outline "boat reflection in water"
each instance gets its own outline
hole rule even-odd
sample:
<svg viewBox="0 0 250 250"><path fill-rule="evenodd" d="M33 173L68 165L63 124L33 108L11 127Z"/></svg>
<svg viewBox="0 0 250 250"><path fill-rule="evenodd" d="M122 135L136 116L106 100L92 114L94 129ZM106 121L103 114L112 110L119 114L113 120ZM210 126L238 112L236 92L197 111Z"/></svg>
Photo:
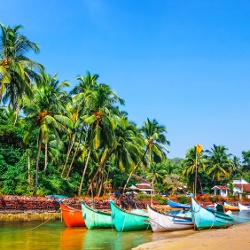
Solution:
<svg viewBox="0 0 250 250"><path fill-rule="evenodd" d="M62 250L67 249L67 250L71 249L79 249L79 246L83 246L85 238L86 233L88 229L85 227L73 227L71 228L66 228L61 234L61 248Z"/></svg>
<svg viewBox="0 0 250 250"><path fill-rule="evenodd" d="M98 249L125 250L130 249L141 244L151 241L152 234L150 231L146 232L138 231L137 235L137 231L122 233L117 232L115 229L99 229L89 230L86 228L67 228L62 232L61 243L61 248L59 248L63 250L93 249Z"/></svg>

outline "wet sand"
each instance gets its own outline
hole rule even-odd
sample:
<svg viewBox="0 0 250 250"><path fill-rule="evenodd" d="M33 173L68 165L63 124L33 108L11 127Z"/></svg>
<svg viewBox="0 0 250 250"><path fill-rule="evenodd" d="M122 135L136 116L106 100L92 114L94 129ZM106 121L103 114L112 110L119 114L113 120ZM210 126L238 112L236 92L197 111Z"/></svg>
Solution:
<svg viewBox="0 0 250 250"><path fill-rule="evenodd" d="M144 244L132 249L135 250L148 250L152 249L157 250L166 250L164 249L178 250L182 249L189 250L200 250L204 249L209 250L211 249L216 250L226 250L231 249L238 250L236 249L245 250L250 249L250 223L246 223L244 224L236 225L226 229L215 229L199 231L191 235L173 239L173 238Z"/></svg>

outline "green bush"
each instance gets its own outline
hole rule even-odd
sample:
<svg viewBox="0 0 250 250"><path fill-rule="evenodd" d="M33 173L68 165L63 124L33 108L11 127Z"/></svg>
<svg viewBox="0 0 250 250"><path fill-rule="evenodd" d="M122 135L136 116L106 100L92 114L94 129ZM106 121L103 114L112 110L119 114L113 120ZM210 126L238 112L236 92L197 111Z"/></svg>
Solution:
<svg viewBox="0 0 250 250"><path fill-rule="evenodd" d="M184 204L188 203L188 197L184 196L183 196L179 199L179 203Z"/></svg>
<svg viewBox="0 0 250 250"><path fill-rule="evenodd" d="M151 198L151 196L147 194L141 193L137 195L137 198L140 199L147 198Z"/></svg>
<svg viewBox="0 0 250 250"><path fill-rule="evenodd" d="M162 199L160 200L159 201L159 205L167 205L167 200Z"/></svg>
<svg viewBox="0 0 250 250"><path fill-rule="evenodd" d="M153 200L154 199L160 200L162 197L161 196L157 194L158 195L153 196Z"/></svg>

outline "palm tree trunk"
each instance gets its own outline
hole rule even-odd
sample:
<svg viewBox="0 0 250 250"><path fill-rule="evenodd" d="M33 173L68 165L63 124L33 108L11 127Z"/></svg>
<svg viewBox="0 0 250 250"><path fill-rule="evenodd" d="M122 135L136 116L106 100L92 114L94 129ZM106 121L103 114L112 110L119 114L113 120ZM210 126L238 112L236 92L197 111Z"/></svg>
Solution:
<svg viewBox="0 0 250 250"><path fill-rule="evenodd" d="M2 101L2 95L3 97L2 93L3 83L0 82L0 106Z"/></svg>
<svg viewBox="0 0 250 250"><path fill-rule="evenodd" d="M98 197L100 197L103 186L104 173L102 171L101 174L101 180L99 190L97 196ZM105 169L105 166L104 167Z"/></svg>
<svg viewBox="0 0 250 250"><path fill-rule="evenodd" d="M15 111L15 118L13 126L14 125L15 126L17 121L20 110L20 107L18 103L16 110Z"/></svg>
<svg viewBox="0 0 250 250"><path fill-rule="evenodd" d="M90 190L93 185L94 181L96 178L98 174L102 169L103 163L101 163L94 175L94 176L91 180L90 184L88 188L88 194Z"/></svg>
<svg viewBox="0 0 250 250"><path fill-rule="evenodd" d="M61 173L61 177L62 177L66 169L68 162L69 157L73 147L74 143L75 140L72 138L70 145L68 148L66 156L65 163L63 167L63 169Z"/></svg>
<svg viewBox="0 0 250 250"><path fill-rule="evenodd" d="M39 164L41 151L42 145L42 136L40 136L40 138L38 148L38 152L36 164L36 175L35 184L35 188L33 194L34 195L36 195L38 187L38 180Z"/></svg>
<svg viewBox="0 0 250 250"><path fill-rule="evenodd" d="M91 153L91 149L90 148L88 154L87 158L83 172L79 188L78 192L78 196L80 196L81 195L83 183L86 171L89 161Z"/></svg>
<svg viewBox="0 0 250 250"><path fill-rule="evenodd" d="M153 197L154 188L155 176L153 176L152 181L152 185L151 198L151 206L153 203L152 201L153 199L152 195Z"/></svg>
<svg viewBox="0 0 250 250"><path fill-rule="evenodd" d="M109 173L110 171L110 167L108 167L108 172L107 173L106 180L103 182L106 183L108 182ZM105 187L103 195L106 195L106 189Z"/></svg>
<svg viewBox="0 0 250 250"><path fill-rule="evenodd" d="M45 146L45 155L44 168L44 172L46 172L46 170L48 163L48 142L46 139Z"/></svg>
<svg viewBox="0 0 250 250"><path fill-rule="evenodd" d="M106 148L103 153L100 163L100 164L94 176L91 181L91 185L92 185L96 177L99 172L100 171L101 171L104 166L105 166L108 159L112 153L112 150L109 152L107 148ZM90 184L88 188L88 194L90 189Z"/></svg>
<svg viewBox="0 0 250 250"><path fill-rule="evenodd" d="M201 190L202 193L203 191L202 184L200 174L199 176L199 172L197 176L198 178Z"/></svg>
<svg viewBox="0 0 250 250"><path fill-rule="evenodd" d="M30 154L29 149L27 152L27 157L28 171L28 181L30 188L31 186L31 173L30 169L31 169Z"/></svg>
<svg viewBox="0 0 250 250"><path fill-rule="evenodd" d="M82 140L82 132L76 149L73 155L72 160L69 167L66 177L66 180L68 178L74 162L76 156L79 150L80 145Z"/></svg>

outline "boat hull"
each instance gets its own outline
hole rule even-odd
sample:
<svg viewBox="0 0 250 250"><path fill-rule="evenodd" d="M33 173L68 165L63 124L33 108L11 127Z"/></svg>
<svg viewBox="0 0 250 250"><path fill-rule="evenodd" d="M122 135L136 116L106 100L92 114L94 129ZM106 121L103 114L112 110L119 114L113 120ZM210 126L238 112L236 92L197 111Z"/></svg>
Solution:
<svg viewBox="0 0 250 250"><path fill-rule="evenodd" d="M60 204L60 208L62 213L62 217L64 222L67 227L85 227L85 223L84 219L82 215L82 211L65 205L61 203Z"/></svg>
<svg viewBox="0 0 250 250"><path fill-rule="evenodd" d="M218 212L214 212L206 209L201 206L192 198L192 210L194 218L194 221L196 228L200 230L210 228L216 228L227 227L233 225L234 221L233 217L227 214Z"/></svg>
<svg viewBox="0 0 250 250"><path fill-rule="evenodd" d="M145 230L149 229L150 228L149 217L146 215L137 214L133 213L130 213L121 209L114 204L115 203L111 201L110 204L112 213L112 217L113 221L115 227L118 232L126 231Z"/></svg>
<svg viewBox="0 0 250 250"><path fill-rule="evenodd" d="M228 210L233 211L239 211L239 209L240 211L239 206L235 206L228 204L230 203L224 202L224 207L225 211L230 211Z"/></svg>
<svg viewBox="0 0 250 250"><path fill-rule="evenodd" d="M85 221L86 227L91 230L91 229L98 228L112 228L113 226L111 214L95 210L91 208L84 203L82 203L82 215Z"/></svg>
<svg viewBox="0 0 250 250"><path fill-rule="evenodd" d="M148 211L151 227L153 232L168 231L182 230L186 229L193 228L193 222L191 218L180 217L176 215L172 215L164 214L158 211L150 206L148 206Z"/></svg>
<svg viewBox="0 0 250 250"><path fill-rule="evenodd" d="M250 207L248 206L246 206L242 204L239 202L238 201L239 210L242 211L250 211Z"/></svg>

